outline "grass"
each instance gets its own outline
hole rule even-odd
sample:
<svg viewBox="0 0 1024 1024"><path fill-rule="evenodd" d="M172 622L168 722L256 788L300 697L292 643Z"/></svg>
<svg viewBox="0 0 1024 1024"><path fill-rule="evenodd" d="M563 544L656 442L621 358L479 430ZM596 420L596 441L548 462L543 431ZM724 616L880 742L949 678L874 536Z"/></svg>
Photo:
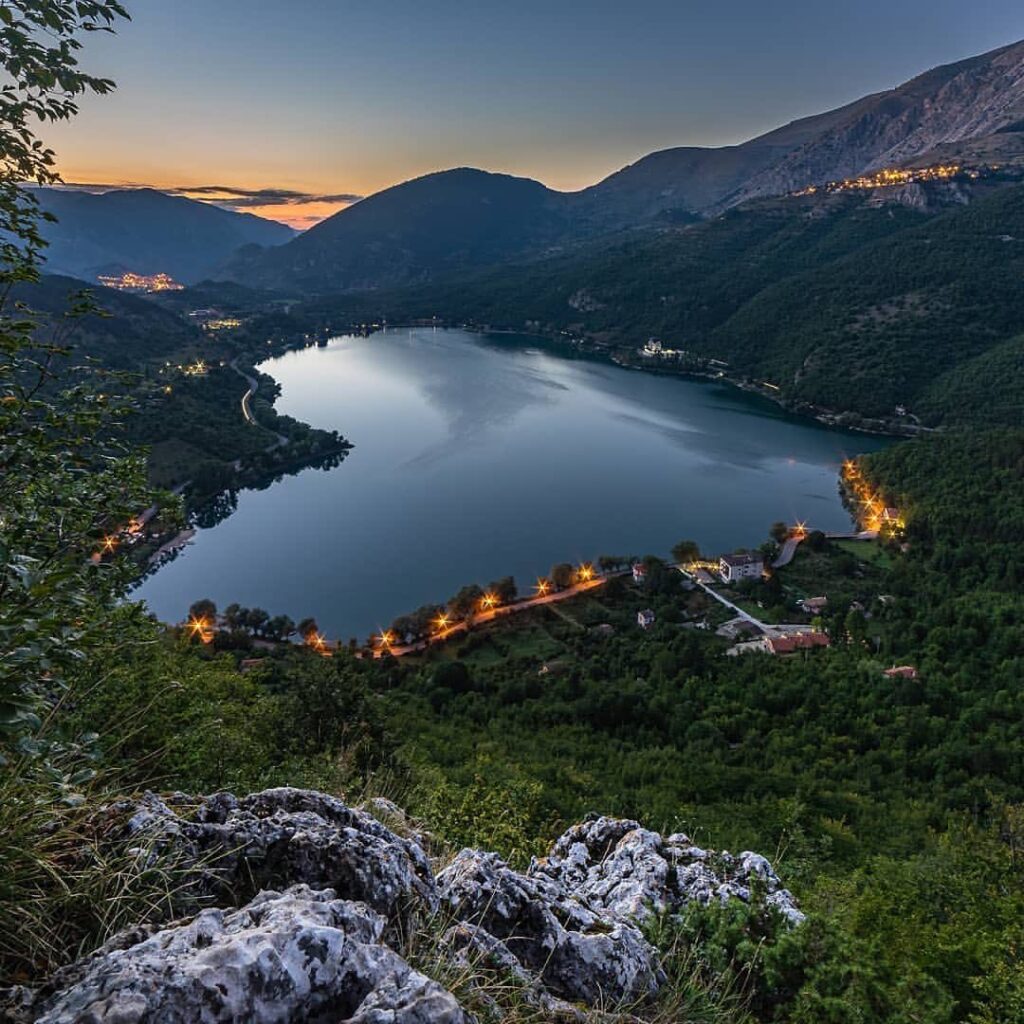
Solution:
<svg viewBox="0 0 1024 1024"><path fill-rule="evenodd" d="M889 569L893 564L893 559L888 550L876 541L839 540L831 543L842 551L852 555L859 560L882 569Z"/></svg>
<svg viewBox="0 0 1024 1024"><path fill-rule="evenodd" d="M41 772L30 762L6 767L0 785L0 986L34 981L91 950L125 928L171 918L186 876L144 840L122 836L123 817L110 806L120 794L96 780L81 794L82 806L68 806L54 785L52 762Z"/></svg>

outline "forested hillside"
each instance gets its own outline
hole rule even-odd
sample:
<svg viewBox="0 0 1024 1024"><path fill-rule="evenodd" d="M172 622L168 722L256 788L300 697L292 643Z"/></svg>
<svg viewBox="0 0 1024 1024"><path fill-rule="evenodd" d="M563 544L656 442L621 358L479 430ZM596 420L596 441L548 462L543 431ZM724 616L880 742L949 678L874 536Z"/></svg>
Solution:
<svg viewBox="0 0 1024 1024"><path fill-rule="evenodd" d="M327 323L435 316L446 319L583 337L599 349L627 354L653 336L669 347L729 363L730 375L775 383L785 401L874 416L891 415L898 404L929 424L1018 422L1020 404L1012 400L1021 383L1019 363L1005 345L1024 328L1024 185L988 192L971 204L922 213L899 205L876 206L855 195L771 200L739 208L705 224L596 245L572 255L419 290L317 301L296 310L297 322L316 329ZM993 382L1000 399L981 403L977 390L990 369L1002 371Z"/></svg>

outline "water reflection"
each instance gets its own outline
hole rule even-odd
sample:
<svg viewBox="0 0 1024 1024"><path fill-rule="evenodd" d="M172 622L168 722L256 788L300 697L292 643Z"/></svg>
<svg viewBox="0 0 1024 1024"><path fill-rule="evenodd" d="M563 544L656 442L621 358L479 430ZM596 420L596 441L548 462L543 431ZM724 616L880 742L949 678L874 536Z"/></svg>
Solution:
<svg viewBox="0 0 1024 1024"><path fill-rule="evenodd" d="M363 636L405 611L448 597L464 584L514 574L524 583L546 573L554 562L587 560L607 551L665 552L682 537L693 537L707 552L760 543L772 521L805 519L825 530L849 525L837 495L836 474L843 455L879 447L878 440L829 430L783 415L756 398L716 385L635 372L579 359L560 359L535 340L427 330L335 339L326 346L288 354L264 366L283 386L278 410L322 428L339 430L356 445L348 457L230 497L204 521L191 547L144 584L141 593L160 616L178 620L197 597L256 606L297 618L312 614L331 637Z"/></svg>

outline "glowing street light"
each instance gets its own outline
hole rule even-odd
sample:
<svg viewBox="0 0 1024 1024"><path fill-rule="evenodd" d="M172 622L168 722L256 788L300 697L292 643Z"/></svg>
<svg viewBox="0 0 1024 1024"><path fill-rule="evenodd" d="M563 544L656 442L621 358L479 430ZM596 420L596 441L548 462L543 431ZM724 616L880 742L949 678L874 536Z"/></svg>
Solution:
<svg viewBox="0 0 1024 1024"><path fill-rule="evenodd" d="M394 641L394 636L389 630L385 630L376 638L378 645L382 648L386 648L391 646Z"/></svg>
<svg viewBox="0 0 1024 1024"><path fill-rule="evenodd" d="M550 585L549 581L543 578L539 578L535 587L538 596L546 596L550 589Z"/></svg>
<svg viewBox="0 0 1024 1024"><path fill-rule="evenodd" d="M484 609L493 609L498 603L498 599L496 595L488 591L481 600L481 607Z"/></svg>
<svg viewBox="0 0 1024 1024"><path fill-rule="evenodd" d="M437 629L442 632L448 628L450 620L447 615L442 613L435 622Z"/></svg>
<svg viewBox="0 0 1024 1024"><path fill-rule="evenodd" d="M199 639L202 643L207 644L211 643L214 638L211 621L205 617L201 618L197 618L193 616L187 624L190 637Z"/></svg>
<svg viewBox="0 0 1024 1024"><path fill-rule="evenodd" d="M794 534L798 537L802 537L806 536L807 530L807 525L805 521L797 521L797 522L794 528Z"/></svg>
<svg viewBox="0 0 1024 1024"><path fill-rule="evenodd" d="M118 543L117 536L109 535L103 538L101 546L101 551L104 553L111 553L116 550Z"/></svg>
<svg viewBox="0 0 1024 1024"><path fill-rule="evenodd" d="M579 579L584 582L591 580L594 575L594 571L591 565L585 563L580 565L578 572Z"/></svg>

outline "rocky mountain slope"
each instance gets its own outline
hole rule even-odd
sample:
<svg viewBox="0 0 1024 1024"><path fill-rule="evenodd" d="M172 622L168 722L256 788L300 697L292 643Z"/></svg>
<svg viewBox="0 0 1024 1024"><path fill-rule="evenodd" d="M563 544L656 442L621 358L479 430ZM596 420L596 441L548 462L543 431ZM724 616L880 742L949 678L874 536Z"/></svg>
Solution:
<svg viewBox="0 0 1024 1024"><path fill-rule="evenodd" d="M48 271L95 282L97 274L130 271L142 274L167 273L183 283L199 282L243 245L278 246L295 237L295 231L285 225L147 188L108 191L100 194L60 189L37 189L43 209L54 216L57 221L43 225L43 234L50 246L44 253Z"/></svg>
<svg viewBox="0 0 1024 1024"><path fill-rule="evenodd" d="M1024 160L1024 42L927 72L890 91L871 95L832 111L799 120L743 144L719 149L680 147L653 153L579 193L557 193L534 181L463 168L429 175L388 189L336 214L287 245L263 253L254 249L228 263L216 276L259 286L327 294L425 283L492 265L542 257L596 237L629 230L662 228L699 219L760 197L774 196L881 168L942 160L990 163Z"/></svg>
<svg viewBox="0 0 1024 1024"><path fill-rule="evenodd" d="M992 52L928 71L895 89L872 96L844 110L833 125L820 132L753 177L727 199L730 205L756 196L775 195L825 181L852 177L875 169L910 164L941 146L946 160L962 159L962 147L970 148L977 141L1007 131L1024 121L1024 41Z"/></svg>
<svg viewBox="0 0 1024 1024"><path fill-rule="evenodd" d="M239 799L223 793L202 799L148 795L138 803L110 808L110 830L136 845L139 857L174 866L176 922L147 924L120 934L94 953L37 985L0 992L0 1008L13 1020L37 1024L217 1022L358 1022L362 1024L466 1024L495 1009L495 993L509 992L547 1021L585 1021L596 1007L607 1022L621 1005L640 1015L666 979L643 925L655 915L680 913L689 903L742 901L759 905L783 927L798 927L804 918L764 857L748 852L736 856L699 849L683 834L664 837L628 820L598 817L573 827L522 873L494 854L466 848L438 871L397 807L381 800L360 811L318 792L276 788ZM403 824L399 835L368 812ZM449 987L426 974L427 964Z"/></svg>

